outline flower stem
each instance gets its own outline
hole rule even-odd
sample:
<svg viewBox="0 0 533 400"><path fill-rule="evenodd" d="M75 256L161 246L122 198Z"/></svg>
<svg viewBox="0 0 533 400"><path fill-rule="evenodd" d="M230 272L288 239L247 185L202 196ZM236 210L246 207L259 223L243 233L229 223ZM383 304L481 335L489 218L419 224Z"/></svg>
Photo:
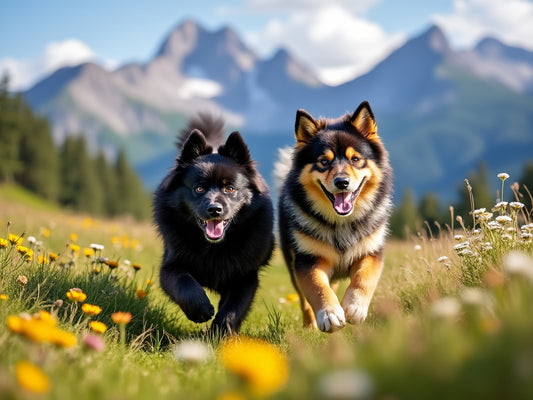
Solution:
<svg viewBox="0 0 533 400"><path fill-rule="evenodd" d="M126 338L125 324L119 324L120 336L120 343L122 348L125 348Z"/></svg>

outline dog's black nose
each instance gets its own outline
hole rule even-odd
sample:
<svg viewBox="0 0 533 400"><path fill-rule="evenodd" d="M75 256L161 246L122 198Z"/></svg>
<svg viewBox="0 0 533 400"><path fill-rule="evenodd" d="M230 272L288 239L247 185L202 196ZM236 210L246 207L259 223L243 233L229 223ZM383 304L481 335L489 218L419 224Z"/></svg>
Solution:
<svg viewBox="0 0 533 400"><path fill-rule="evenodd" d="M219 203L210 203L207 209L208 214L212 217L215 217L220 216L221 212L222 214L223 209L222 205Z"/></svg>
<svg viewBox="0 0 533 400"><path fill-rule="evenodd" d="M338 177L334 179L334 185L338 188L342 190L348 188L349 184L350 183L348 178L344 177Z"/></svg>

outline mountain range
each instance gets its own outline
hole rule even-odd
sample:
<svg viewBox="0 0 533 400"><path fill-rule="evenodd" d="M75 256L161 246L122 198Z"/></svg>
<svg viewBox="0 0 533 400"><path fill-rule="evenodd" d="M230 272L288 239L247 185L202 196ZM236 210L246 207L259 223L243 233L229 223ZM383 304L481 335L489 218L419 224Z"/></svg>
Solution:
<svg viewBox="0 0 533 400"><path fill-rule="evenodd" d="M194 21L186 20L173 29L147 63L130 63L110 72L93 62L59 69L23 93L34 110L48 118L56 141L61 142L67 134L84 134L92 149L104 148L110 155L123 146L148 188L153 188L172 165L176 152L174 144L176 134L190 116L200 111L208 111L226 118L228 130L240 129L267 180L271 181L273 163L279 147L294 144L293 128L296 109L303 108L313 115L335 117L354 110L362 100L368 100L373 108L382 138L388 148L395 173L397 201L405 187L411 187L417 195L431 190L447 200L453 199L461 182L481 160L487 161L490 173L507 172L517 179L525 161L533 158L533 52L507 45L494 38L485 38L470 50L453 50L440 27L433 26L395 50L367 73L339 86L329 86L322 83L312 69L282 48L269 58L261 58L241 40L236 32L228 27L213 31L207 30Z"/></svg>

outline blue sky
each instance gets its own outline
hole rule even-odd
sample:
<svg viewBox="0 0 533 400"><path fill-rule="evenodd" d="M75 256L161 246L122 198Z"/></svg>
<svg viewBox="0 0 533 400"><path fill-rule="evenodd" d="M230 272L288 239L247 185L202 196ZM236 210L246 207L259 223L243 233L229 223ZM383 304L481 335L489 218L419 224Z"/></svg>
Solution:
<svg viewBox="0 0 533 400"><path fill-rule="evenodd" d="M188 1L154 0L150 1L128 0L76 2L63 0L8 0L3 2L0 17L0 70L9 71L14 88L24 88L58 67L91 60L112 68L130 61L148 61L168 32L186 18L194 19L210 30L228 25L235 29L245 42L260 55L266 57L282 45L315 70L327 82L334 84L353 77L367 70L394 48L436 23L442 28L455 47L469 47L485 35L495 36L508 43L533 49L533 0L339 0L235 0L227 1L203 0Z"/></svg>

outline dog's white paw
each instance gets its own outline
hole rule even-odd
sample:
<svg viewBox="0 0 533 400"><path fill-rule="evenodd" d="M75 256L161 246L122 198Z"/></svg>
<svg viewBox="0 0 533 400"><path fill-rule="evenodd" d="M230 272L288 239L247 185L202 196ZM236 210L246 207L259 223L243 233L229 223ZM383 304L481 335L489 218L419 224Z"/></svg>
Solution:
<svg viewBox="0 0 533 400"><path fill-rule="evenodd" d="M344 311L347 322L353 324L362 323L366 318L368 313L368 309L370 304L371 298L370 296L366 296L360 293L356 290L348 288L342 301L342 307Z"/></svg>
<svg viewBox="0 0 533 400"><path fill-rule="evenodd" d="M339 304L332 306L323 308L318 311L316 315L316 321L319 329L324 332L334 332L341 329L346 325L346 321L343 308Z"/></svg>

